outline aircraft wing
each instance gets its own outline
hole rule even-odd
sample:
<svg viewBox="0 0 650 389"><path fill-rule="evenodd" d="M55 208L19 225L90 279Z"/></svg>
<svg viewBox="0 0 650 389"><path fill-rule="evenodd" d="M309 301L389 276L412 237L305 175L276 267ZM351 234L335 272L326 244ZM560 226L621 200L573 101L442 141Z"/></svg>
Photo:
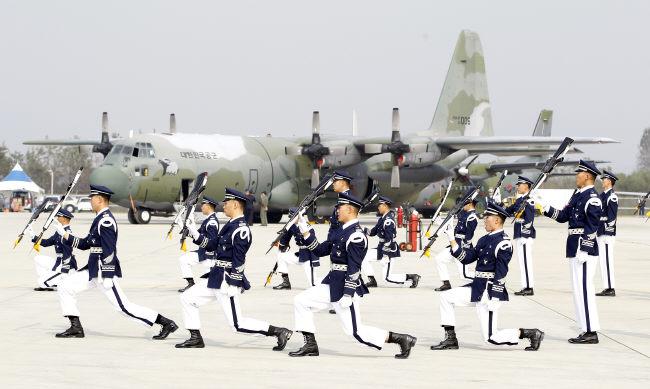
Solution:
<svg viewBox="0 0 650 389"><path fill-rule="evenodd" d="M44 139L42 140L30 140L22 142L25 145L64 145L68 146L95 145L100 145L102 141L94 140L71 139L67 140L56 140Z"/></svg>
<svg viewBox="0 0 650 389"><path fill-rule="evenodd" d="M502 171L506 169L512 171L517 171L529 169L536 169L538 170L542 168L546 162L545 160L543 161L532 161L518 162L516 161L512 162L494 163L488 166L487 171L498 172ZM570 160L566 160L559 163L558 166L577 166L580 161ZM609 161L594 161L595 163L600 164L605 163L609 163ZM571 175L575 175L572 172Z"/></svg>
<svg viewBox="0 0 650 389"><path fill-rule="evenodd" d="M615 190L616 194L620 197L636 198L643 197L645 196L647 192L633 192L621 191Z"/></svg>
<svg viewBox="0 0 650 389"><path fill-rule="evenodd" d="M497 153L501 155L505 155L510 152L514 155L525 155L528 148L531 154L537 155L547 147L552 150L561 144L565 137L508 137L504 136L482 137L460 137L442 137L435 140L435 143L439 146L455 150L466 149L470 154ZM576 137L573 144L593 144L620 143L614 139L601 137L590 138L585 137Z"/></svg>

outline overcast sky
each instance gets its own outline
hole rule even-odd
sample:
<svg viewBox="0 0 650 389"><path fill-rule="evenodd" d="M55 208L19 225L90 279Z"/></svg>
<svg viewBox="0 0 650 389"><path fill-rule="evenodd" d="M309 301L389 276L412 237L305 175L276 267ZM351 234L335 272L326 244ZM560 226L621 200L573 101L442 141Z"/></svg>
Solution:
<svg viewBox="0 0 650 389"><path fill-rule="evenodd" d="M168 129L168 113L176 112L179 131L233 134L309 135L312 110L320 110L322 127L330 132L350 133L352 110L357 109L360 135L390 134L391 107L400 107L403 133L425 129L431 121L457 37L462 28L478 31L483 44L496 135L530 135L540 108L554 109L554 135L607 136L623 141L620 145L583 147L594 158L611 160L616 171L630 171L635 167L637 145L643 128L650 125L650 1L384 1L76 1L0 0L0 139L11 148L22 148L21 142L28 138L99 137L101 111L108 111L112 128L126 135L129 129Z"/></svg>

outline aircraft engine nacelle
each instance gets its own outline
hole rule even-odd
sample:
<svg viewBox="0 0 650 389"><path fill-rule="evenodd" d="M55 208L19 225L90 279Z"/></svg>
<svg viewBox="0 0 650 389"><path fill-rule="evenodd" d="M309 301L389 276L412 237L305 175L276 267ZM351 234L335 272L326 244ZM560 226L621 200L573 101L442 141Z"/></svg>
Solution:
<svg viewBox="0 0 650 389"><path fill-rule="evenodd" d="M334 149L336 151L329 155L323 156L319 162L320 164L320 168L326 168L336 169L344 167L353 165L361 162L361 155L355 147L351 146L343 147L331 146L330 149Z"/></svg>
<svg viewBox="0 0 650 389"><path fill-rule="evenodd" d="M407 153L403 155L403 160L401 164L402 167L414 168L423 167L429 166L442 159L442 153L440 149L435 145L427 145L427 150L423 152L413 152Z"/></svg>

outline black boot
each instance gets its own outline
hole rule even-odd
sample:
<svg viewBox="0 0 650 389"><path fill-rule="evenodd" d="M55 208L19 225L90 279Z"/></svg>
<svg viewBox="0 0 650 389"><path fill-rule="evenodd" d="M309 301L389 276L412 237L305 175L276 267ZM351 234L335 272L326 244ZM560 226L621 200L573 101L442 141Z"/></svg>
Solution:
<svg viewBox="0 0 650 389"><path fill-rule="evenodd" d="M152 339L159 340L167 338L169 334L174 332L178 329L178 325L174 321L163 316L158 313L155 323L161 325L161 329L158 335L153 336Z"/></svg>
<svg viewBox="0 0 650 389"><path fill-rule="evenodd" d="M597 334L598 333L594 331L592 332L585 332L579 335L578 337L569 339L568 342L574 344L598 344L599 342Z"/></svg>
<svg viewBox="0 0 650 389"><path fill-rule="evenodd" d="M175 345L176 348L204 348L205 346L201 335L199 330L189 330L190 334L190 338L182 343L178 344Z"/></svg>
<svg viewBox="0 0 650 389"><path fill-rule="evenodd" d="M268 331L267 336L275 336L277 339L277 346L273 347L273 351L282 351L285 347L288 341L291 337L294 332L286 328L279 327L275 327L270 324Z"/></svg>
<svg viewBox="0 0 650 389"><path fill-rule="evenodd" d="M607 288L602 291L603 292L597 293L596 292L596 296L607 296L612 297L616 296L615 289L613 288Z"/></svg>
<svg viewBox="0 0 650 389"><path fill-rule="evenodd" d="M451 289L451 285L449 281L447 280L443 280L443 284L439 287L434 289L436 291L445 291Z"/></svg>
<svg viewBox="0 0 650 389"><path fill-rule="evenodd" d="M515 295L520 296L533 296L534 294L534 289L532 288L524 288L519 291L514 293Z"/></svg>
<svg viewBox="0 0 650 389"><path fill-rule="evenodd" d="M374 276L368 276L368 282L364 285L369 288L375 287L379 286L378 285Z"/></svg>
<svg viewBox="0 0 650 389"><path fill-rule="evenodd" d="M38 287L34 288L34 291L54 291L56 290L52 287Z"/></svg>
<svg viewBox="0 0 650 389"><path fill-rule="evenodd" d="M298 350L289 353L289 356L293 357L314 356L318 356L319 354L318 346L316 342L315 335L309 332L302 332L305 342L303 346Z"/></svg>
<svg viewBox="0 0 650 389"><path fill-rule="evenodd" d="M407 280L411 280L412 284L411 284L410 288L416 288L418 285L421 276L417 274L407 274L406 277Z"/></svg>
<svg viewBox="0 0 650 389"><path fill-rule="evenodd" d="M194 279L190 277L191 278L185 278L186 282L187 280L187 285L184 287L178 290L178 292L182 293L184 292L195 284Z"/></svg>
<svg viewBox="0 0 650 389"><path fill-rule="evenodd" d="M400 359L405 359L409 357L411 349L416 344L417 338L407 334L402 334L391 332L389 332L388 343L394 343L399 345L401 352L395 355L395 358Z"/></svg>
<svg viewBox="0 0 650 389"><path fill-rule="evenodd" d="M445 329L445 338L440 344L436 345L430 347L431 350L440 350L457 349L459 348L457 339L454 328L453 326L443 326Z"/></svg>
<svg viewBox="0 0 650 389"><path fill-rule="evenodd" d="M542 341L544 337L544 332L538 329L526 329L520 328L520 334L519 338L521 339L528 338L530 341L530 345L524 349L527 351L537 351L539 348Z"/></svg>
<svg viewBox="0 0 650 389"><path fill-rule="evenodd" d="M336 311L334 309L330 309L329 312L329 314L336 314Z"/></svg>
<svg viewBox="0 0 650 389"><path fill-rule="evenodd" d="M281 273L282 278L282 282L278 285L272 288L275 290L290 290L291 288L290 280L289 279L289 275L286 273Z"/></svg>
<svg viewBox="0 0 650 389"><path fill-rule="evenodd" d="M78 316L66 316L69 318L71 326L63 332L55 334L55 337L60 338L84 338L85 336L83 329Z"/></svg>

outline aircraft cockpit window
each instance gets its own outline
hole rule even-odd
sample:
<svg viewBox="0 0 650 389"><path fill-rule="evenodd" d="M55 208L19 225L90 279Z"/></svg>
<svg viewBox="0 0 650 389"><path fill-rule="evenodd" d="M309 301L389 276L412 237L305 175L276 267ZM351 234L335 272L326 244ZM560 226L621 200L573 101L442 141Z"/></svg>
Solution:
<svg viewBox="0 0 650 389"><path fill-rule="evenodd" d="M132 156L134 157L138 157L139 155L139 149L140 148L136 147L133 149Z"/></svg>
<svg viewBox="0 0 650 389"><path fill-rule="evenodd" d="M111 153L114 154L119 154L122 150L123 146L121 145L115 145L112 149Z"/></svg>
<svg viewBox="0 0 650 389"><path fill-rule="evenodd" d="M124 154L128 156L131 156L133 152L133 147L131 146L124 146L122 150L122 154Z"/></svg>
<svg viewBox="0 0 650 389"><path fill-rule="evenodd" d="M154 149L151 143L146 143L147 149L147 153L146 151L145 157L151 158L155 158L155 154Z"/></svg>

